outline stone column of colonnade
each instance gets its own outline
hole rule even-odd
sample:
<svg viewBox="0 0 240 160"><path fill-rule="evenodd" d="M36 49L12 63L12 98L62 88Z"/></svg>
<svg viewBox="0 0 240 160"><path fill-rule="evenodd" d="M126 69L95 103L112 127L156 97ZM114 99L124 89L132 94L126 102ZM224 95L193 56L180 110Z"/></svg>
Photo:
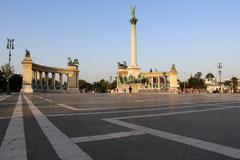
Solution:
<svg viewBox="0 0 240 160"><path fill-rule="evenodd" d="M167 81L168 83L167 78L169 77L165 76L163 77L164 79L164 89L167 89L168 87Z"/></svg>
<svg viewBox="0 0 240 160"><path fill-rule="evenodd" d="M58 89L62 89L63 81L63 74L61 73L51 72L52 75L51 82L49 82L49 72L35 71L34 70L33 76L34 74L33 78L35 82L36 81L39 82L35 85L37 85L37 89L45 89L49 90L53 89L54 90L58 88ZM56 78L56 75L59 74L59 86L56 86L55 82ZM45 82L43 85L43 73L45 76ZM35 73L38 73L38 76L36 76L37 74Z"/></svg>
<svg viewBox="0 0 240 160"><path fill-rule="evenodd" d="M39 75L39 88L42 89L43 87L43 83L42 85L43 80L42 75L42 71L38 71Z"/></svg>
<svg viewBox="0 0 240 160"><path fill-rule="evenodd" d="M51 83L49 80L49 72L38 71L36 70L32 70L32 82L33 82L32 84L35 91L40 91L45 89L49 90L53 89L54 90L58 88L58 89L62 89L63 81L63 75L62 73L52 72L51 71L52 76L51 79ZM59 79L56 80L59 82L59 86L56 86L55 82L56 78L56 75L59 74ZM45 77L43 79L43 75L44 73ZM43 82L43 81L45 81L44 85ZM44 79L46 80L43 80Z"/></svg>
<svg viewBox="0 0 240 160"><path fill-rule="evenodd" d="M35 91L36 85L36 74L35 70L32 70L32 87Z"/></svg>
<svg viewBox="0 0 240 160"><path fill-rule="evenodd" d="M51 84L54 90L55 88L56 90L55 85L55 73L52 73L52 84Z"/></svg>
<svg viewBox="0 0 240 160"><path fill-rule="evenodd" d="M49 83L49 79L48 72L45 72L45 83L46 89L48 89Z"/></svg>
<svg viewBox="0 0 240 160"><path fill-rule="evenodd" d="M59 75L59 79L60 89L62 89L63 81L63 76L61 72Z"/></svg>
<svg viewBox="0 0 240 160"><path fill-rule="evenodd" d="M168 80L168 76L150 76L146 78L148 79L148 83L148 85L147 83L149 89L155 89L153 88L160 89L161 89L161 78L165 79L164 80L163 85L165 90L166 89L168 88L168 82L167 84ZM155 82L154 80L155 78Z"/></svg>

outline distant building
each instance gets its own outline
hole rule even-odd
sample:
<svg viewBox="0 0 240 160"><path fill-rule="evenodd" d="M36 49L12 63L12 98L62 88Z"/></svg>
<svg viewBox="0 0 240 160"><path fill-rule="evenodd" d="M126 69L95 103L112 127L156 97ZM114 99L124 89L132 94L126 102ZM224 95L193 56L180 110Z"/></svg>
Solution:
<svg viewBox="0 0 240 160"><path fill-rule="evenodd" d="M207 92L210 93L219 93L221 90L221 93L225 92L229 92L229 88L230 90L229 86L223 85L226 83L224 82L223 82L220 84L212 73L209 72L206 76L205 79L205 84L207 88Z"/></svg>

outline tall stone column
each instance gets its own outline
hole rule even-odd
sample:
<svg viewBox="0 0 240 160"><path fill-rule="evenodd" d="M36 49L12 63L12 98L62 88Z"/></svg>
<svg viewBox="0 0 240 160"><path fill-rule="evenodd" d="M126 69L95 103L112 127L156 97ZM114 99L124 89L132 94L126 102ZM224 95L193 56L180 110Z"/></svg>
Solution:
<svg viewBox="0 0 240 160"><path fill-rule="evenodd" d="M33 79L32 75L33 77L32 72L32 59L29 52L26 51L25 57L22 62L23 70L23 79L21 92L26 93L31 93L33 92L32 87L32 77Z"/></svg>
<svg viewBox="0 0 240 160"><path fill-rule="evenodd" d="M133 16L130 20L131 26L131 62L130 67L134 67L133 68L137 67L137 42L136 27L137 19L134 17Z"/></svg>
<svg viewBox="0 0 240 160"><path fill-rule="evenodd" d="M138 20L137 19L135 15L135 6L131 6L131 16L130 20L131 28L131 63L129 68L128 69L128 76L130 76L130 75L136 78L139 76L140 72L140 68L138 67L137 60L137 40L136 25Z"/></svg>

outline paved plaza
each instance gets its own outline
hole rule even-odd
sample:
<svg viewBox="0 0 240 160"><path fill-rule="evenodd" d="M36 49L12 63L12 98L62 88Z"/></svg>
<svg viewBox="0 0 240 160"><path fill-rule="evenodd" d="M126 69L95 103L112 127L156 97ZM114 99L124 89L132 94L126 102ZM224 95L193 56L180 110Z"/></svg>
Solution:
<svg viewBox="0 0 240 160"><path fill-rule="evenodd" d="M200 94L178 95L156 94L69 94L36 93L32 94L16 94L9 96L0 94L0 160L108 160L227 160L240 159L240 96L236 94Z"/></svg>

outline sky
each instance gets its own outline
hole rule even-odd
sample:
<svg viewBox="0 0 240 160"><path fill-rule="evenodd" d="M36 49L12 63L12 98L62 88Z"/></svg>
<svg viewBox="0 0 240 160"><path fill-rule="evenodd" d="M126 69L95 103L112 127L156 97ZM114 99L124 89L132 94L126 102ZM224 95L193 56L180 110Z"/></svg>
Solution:
<svg viewBox="0 0 240 160"><path fill-rule="evenodd" d="M115 76L118 61L126 61L130 64L130 3L136 4L136 17L138 18L137 29L137 35L138 63L143 71L148 71L152 68L161 71L166 71L170 70L171 65L175 64L178 71L180 80L185 80L197 72L202 72L204 76L210 71L217 77L217 62L223 63L222 76L224 80L235 76L240 77L240 5L240 0L133 0L40 0L0 0L0 66L8 61L8 51L6 48L6 38L15 38L15 48L12 54L12 63L15 67L16 73L22 73L22 67L21 62L25 54L25 49L30 50L33 61L38 64L56 67L67 67L67 57L70 57L79 59L80 79L84 79L90 82L98 81L102 78L109 80L109 76Z"/></svg>

